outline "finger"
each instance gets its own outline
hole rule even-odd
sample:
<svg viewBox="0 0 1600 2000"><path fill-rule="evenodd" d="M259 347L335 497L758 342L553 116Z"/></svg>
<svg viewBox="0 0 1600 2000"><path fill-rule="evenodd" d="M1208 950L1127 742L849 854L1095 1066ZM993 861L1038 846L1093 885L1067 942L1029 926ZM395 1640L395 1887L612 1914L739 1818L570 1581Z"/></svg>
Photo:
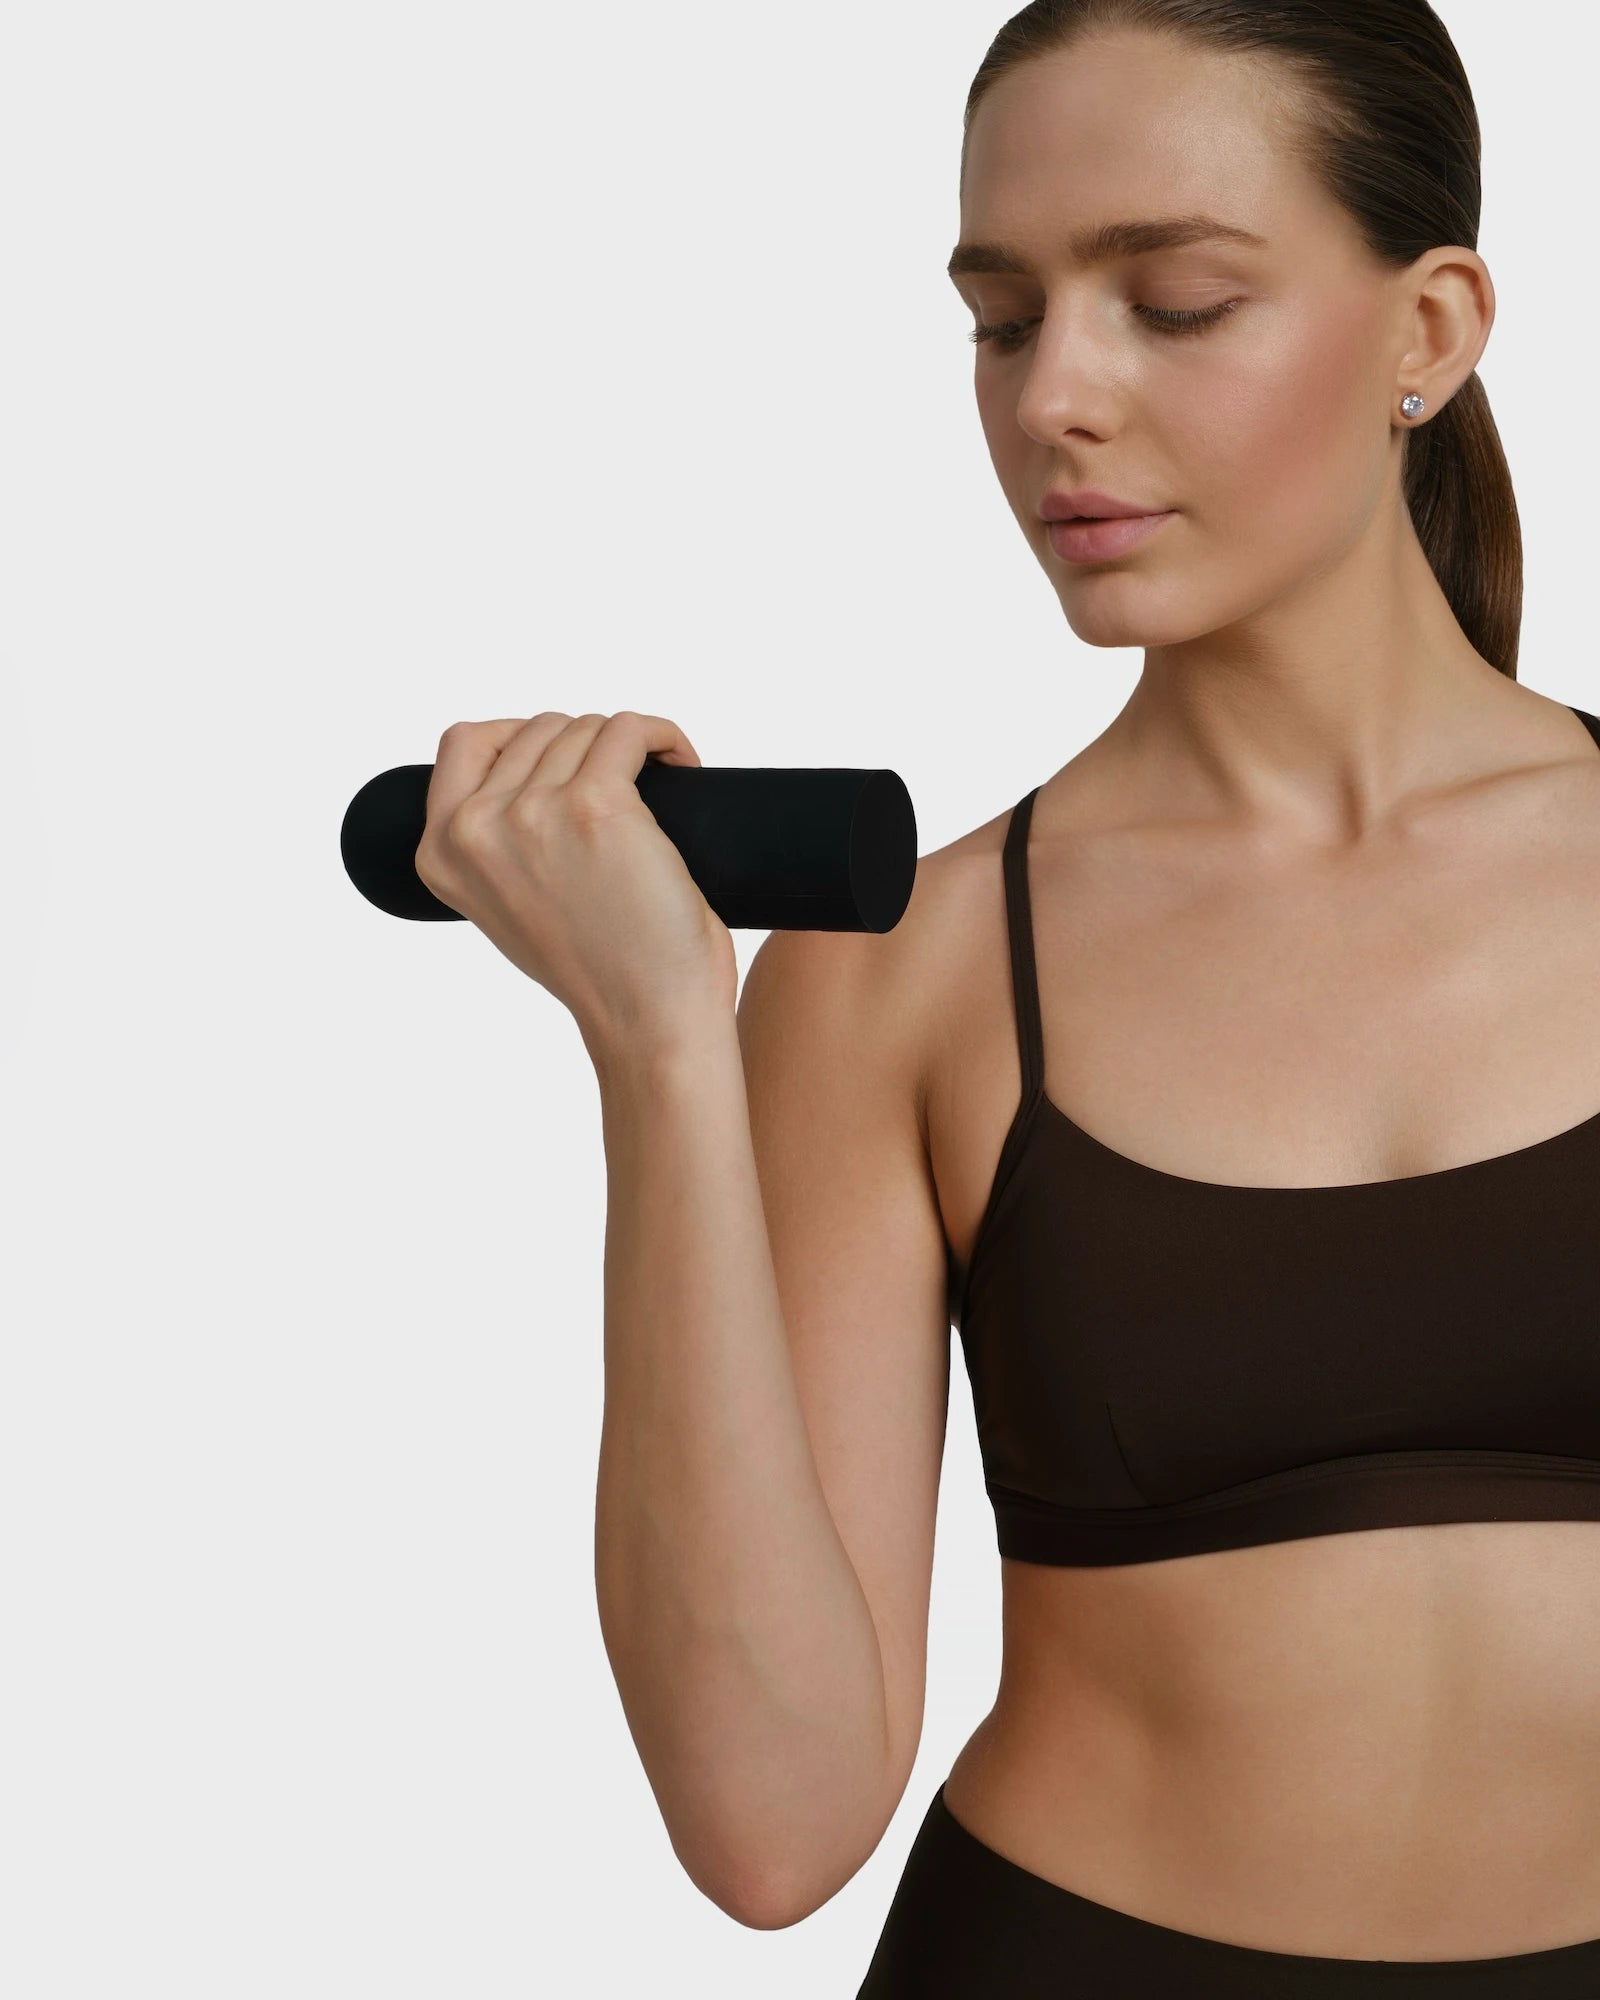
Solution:
<svg viewBox="0 0 1600 2000"><path fill-rule="evenodd" d="M521 791L550 789L570 782L580 771L614 787L635 781L648 752L660 751L667 761L699 764L698 753L677 725L664 718L623 711L611 718L592 712L568 720L564 728L541 740L531 731L506 746L482 788L484 796L506 802ZM597 745L612 738L623 731L623 748L606 751L597 765Z"/></svg>
<svg viewBox="0 0 1600 2000"><path fill-rule="evenodd" d="M495 794L505 798L529 787L548 788L566 783L583 764L590 746L607 723L606 715L590 712L571 718L561 730L539 746L517 744L510 746L493 776L492 787Z"/></svg>
<svg viewBox="0 0 1600 2000"><path fill-rule="evenodd" d="M424 841L432 843L440 838L463 803L480 790L506 748L526 732L532 732L540 747L571 721L564 713L546 712L531 719L505 718L482 722L456 722L446 729L441 737L427 791Z"/></svg>
<svg viewBox="0 0 1600 2000"><path fill-rule="evenodd" d="M630 711L618 712L634 715L635 719L653 728L657 727L673 731L676 742L663 748L653 741L647 746L651 755L659 756L662 761L700 767L702 758L684 731L670 718Z"/></svg>
<svg viewBox="0 0 1600 2000"><path fill-rule="evenodd" d="M591 737L581 767L585 780L595 779L603 788L634 784L649 755L669 763L699 767L700 757L683 730L669 718L633 711L618 711ZM539 783L550 760L548 755L541 763L533 781Z"/></svg>

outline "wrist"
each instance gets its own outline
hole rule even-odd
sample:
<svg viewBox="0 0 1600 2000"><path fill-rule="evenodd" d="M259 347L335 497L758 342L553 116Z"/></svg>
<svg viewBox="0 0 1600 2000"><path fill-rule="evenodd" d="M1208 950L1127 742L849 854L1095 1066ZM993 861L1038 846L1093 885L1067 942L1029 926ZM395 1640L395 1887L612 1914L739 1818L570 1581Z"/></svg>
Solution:
<svg viewBox="0 0 1600 2000"><path fill-rule="evenodd" d="M584 1037L603 1096L619 1091L692 1089L708 1070L732 1057L742 1068L735 1015L706 1012L676 1022L658 1021L628 1032L585 1030Z"/></svg>

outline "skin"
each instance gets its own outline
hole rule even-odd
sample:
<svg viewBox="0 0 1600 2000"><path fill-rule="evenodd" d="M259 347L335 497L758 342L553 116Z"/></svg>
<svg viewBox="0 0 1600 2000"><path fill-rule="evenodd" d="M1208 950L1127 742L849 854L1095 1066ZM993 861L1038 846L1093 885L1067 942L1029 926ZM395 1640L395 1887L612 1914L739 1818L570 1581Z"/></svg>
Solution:
<svg viewBox="0 0 1600 2000"><path fill-rule="evenodd" d="M961 195L961 237L1021 248L1033 275L958 278L976 320L1026 322L1017 352L976 349L977 404L1000 486L1080 641L1144 650L1138 684L1108 728L1042 785L1029 850L1049 1095L1105 1144L1166 1172L1242 1185L1320 1187L1429 1172L1541 1141L1600 1107L1600 1047L1590 999L1600 984L1600 753L1567 707L1497 672L1468 643L1425 559L1401 497L1402 397L1415 390L1435 416L1479 362L1495 313L1488 269L1470 248L1438 247L1399 272L1366 252L1351 220L1283 150L1279 87L1264 64L1125 33L1101 35L1003 77L975 114ZM1542 1949L1600 1936L1600 1524L1500 1521L1352 1532L1110 1569L1003 1563L1004 1661L997 1701L950 1771L946 1802L979 1838L1037 1875L1149 1920L1259 1948L1355 1958L1469 1958ZM916 917L897 949L927 959L918 1017L929 1163L946 1234L965 1270L1019 1079L998 881L1004 815L920 863ZM1046 487L1089 485L1178 513L1137 552L1097 567L1063 562L1034 510ZM1084 224L1196 211L1238 222L1268 239L1262 251L1199 246L1078 269L1061 246ZM1130 307L1196 308L1227 300L1237 309L1198 337L1163 336Z"/></svg>

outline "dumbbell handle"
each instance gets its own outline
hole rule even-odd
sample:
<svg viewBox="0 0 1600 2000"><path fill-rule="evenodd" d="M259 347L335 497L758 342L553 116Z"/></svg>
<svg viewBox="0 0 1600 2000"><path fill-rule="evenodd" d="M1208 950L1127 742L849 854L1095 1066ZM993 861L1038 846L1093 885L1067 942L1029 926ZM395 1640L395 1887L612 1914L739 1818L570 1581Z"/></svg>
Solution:
<svg viewBox="0 0 1600 2000"><path fill-rule="evenodd" d="M676 848L711 908L727 927L884 932L896 925L910 898L917 861L914 811L908 790L896 772L884 769L684 766L646 760L635 781L641 797ZM436 897L416 873L415 854L426 826L426 799L432 764L394 766L365 783L350 801L341 828L341 854L349 879L374 906L398 917L427 921L461 920L458 913Z"/></svg>

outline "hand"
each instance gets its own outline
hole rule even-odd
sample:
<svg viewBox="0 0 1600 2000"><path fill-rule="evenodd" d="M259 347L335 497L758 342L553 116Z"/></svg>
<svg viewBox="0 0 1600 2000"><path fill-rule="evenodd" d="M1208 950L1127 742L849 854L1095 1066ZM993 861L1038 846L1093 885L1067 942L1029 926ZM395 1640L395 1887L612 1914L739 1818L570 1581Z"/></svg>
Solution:
<svg viewBox="0 0 1600 2000"><path fill-rule="evenodd" d="M733 1012L737 978L732 939L641 797L634 782L649 754L664 762L698 766L702 760L682 731L667 718L622 711L610 717L544 712L532 718L453 723L442 735L428 791L425 829L414 859L417 875L436 896L483 931L504 955L571 1010L591 1050L673 1039L704 1028L708 1016Z"/></svg>

